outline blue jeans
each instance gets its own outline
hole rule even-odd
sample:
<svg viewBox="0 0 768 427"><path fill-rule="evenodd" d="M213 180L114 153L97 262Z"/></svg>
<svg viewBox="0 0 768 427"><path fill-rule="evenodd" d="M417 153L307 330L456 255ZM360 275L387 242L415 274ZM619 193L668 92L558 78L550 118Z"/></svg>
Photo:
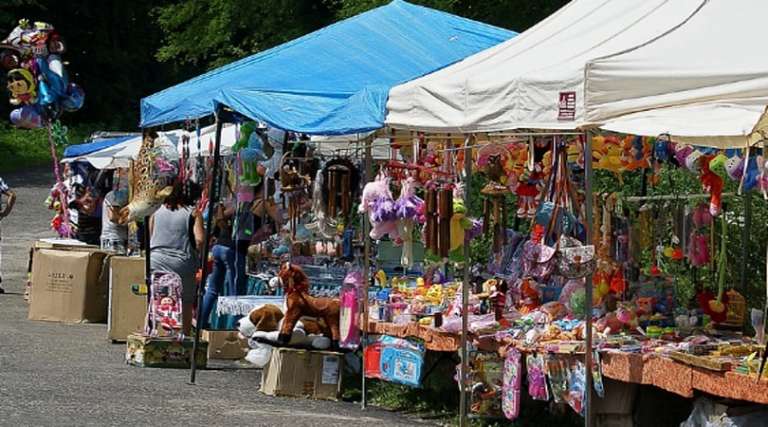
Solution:
<svg viewBox="0 0 768 427"><path fill-rule="evenodd" d="M213 267L207 283L202 305L202 318L206 327L209 325L211 312L213 307L213 303L217 300L219 295L228 296L234 296L239 295L245 291L247 281L245 273L245 254L238 253L233 249L229 247L220 245L214 245L212 249L213 263Z"/></svg>

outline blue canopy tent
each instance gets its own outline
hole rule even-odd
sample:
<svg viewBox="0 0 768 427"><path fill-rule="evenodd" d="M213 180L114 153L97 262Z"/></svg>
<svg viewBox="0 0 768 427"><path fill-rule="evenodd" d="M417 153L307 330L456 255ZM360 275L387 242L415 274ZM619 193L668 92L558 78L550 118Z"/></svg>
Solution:
<svg viewBox="0 0 768 427"><path fill-rule="evenodd" d="M311 134L334 135L366 132L383 127L388 90L392 87L430 73L515 36L514 32L398 0L329 26L292 41L217 69L142 99L140 126L147 127L208 116L221 104L255 120L261 120L276 128Z"/></svg>
<svg viewBox="0 0 768 427"><path fill-rule="evenodd" d="M517 33L398 0L388 4L329 26L292 41L217 69L142 99L140 126L144 128L208 116L217 112L224 106L252 119L266 122L273 128L316 135L339 135L368 132L383 127L390 88L438 70L509 39ZM222 122L227 119L217 115L217 134L215 142L212 176L219 177L219 150ZM199 340L199 328L194 339L191 361L191 384L196 381L196 351ZM214 178L210 184L209 199L219 200ZM204 239L201 259L207 259L210 239ZM202 263L202 279L204 283L208 273L206 263ZM212 215L207 216L206 230L212 230ZM198 324L203 323L198 310ZM203 294L198 292L198 305Z"/></svg>

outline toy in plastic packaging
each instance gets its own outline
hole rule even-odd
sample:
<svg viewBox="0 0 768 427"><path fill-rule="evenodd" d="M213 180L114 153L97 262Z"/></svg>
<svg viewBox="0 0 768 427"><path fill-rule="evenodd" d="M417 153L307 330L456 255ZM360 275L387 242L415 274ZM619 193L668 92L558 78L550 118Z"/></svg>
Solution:
<svg viewBox="0 0 768 427"><path fill-rule="evenodd" d="M586 385L585 376L586 372L584 364L579 360L573 360L570 365L567 371L567 391L564 397L566 401L573 410L579 414L583 415L584 405L583 405L585 394Z"/></svg>
<svg viewBox="0 0 768 427"><path fill-rule="evenodd" d="M502 410L502 393L504 382L504 360L494 353L476 352L470 353L470 373L471 395L470 411L473 416L491 418L501 418L505 415Z"/></svg>
<svg viewBox="0 0 768 427"><path fill-rule="evenodd" d="M592 371L593 381L593 387L597 395L601 398L605 397L604 385L603 380L601 369L601 361L599 353L596 351L594 351L592 359L592 363L593 367Z"/></svg>
<svg viewBox="0 0 768 427"><path fill-rule="evenodd" d="M547 355L545 360L546 368L546 373L549 379L550 387L553 399L555 403L563 403L568 392L568 367L563 359L554 355Z"/></svg>
<svg viewBox="0 0 768 427"><path fill-rule="evenodd" d="M148 335L154 337L175 337L180 335L182 314L182 306L181 302L182 290L182 283L179 275L171 272L157 272L152 274L152 282L150 288L150 303L148 310L145 326L145 330Z"/></svg>
<svg viewBox="0 0 768 427"><path fill-rule="evenodd" d="M537 354L529 354L526 359L528 384L528 393L534 400L549 401L549 391L547 385L545 370L545 365L544 356Z"/></svg>
<svg viewBox="0 0 768 427"><path fill-rule="evenodd" d="M520 390L521 386L522 368L521 363L522 357L520 353L517 349L511 348L507 354L504 363L503 379L502 398L502 409L505 416L508 420L513 420L518 417L520 410L520 399L521 395Z"/></svg>
<svg viewBox="0 0 768 427"><path fill-rule="evenodd" d="M413 387L420 387L421 373L423 365L425 352L424 345L415 341L385 336L383 336L380 341L382 346L380 359L381 367L381 377L386 381L407 385Z"/></svg>

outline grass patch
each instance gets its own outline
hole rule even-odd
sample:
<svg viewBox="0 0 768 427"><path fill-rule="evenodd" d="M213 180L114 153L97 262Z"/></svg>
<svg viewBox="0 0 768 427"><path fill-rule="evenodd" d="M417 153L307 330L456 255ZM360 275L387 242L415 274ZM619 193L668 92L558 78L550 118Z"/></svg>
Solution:
<svg viewBox="0 0 768 427"><path fill-rule="evenodd" d="M0 172L4 173L22 170L26 168L51 164L51 156L46 129L18 129L7 123L0 123ZM83 124L67 128L69 144L80 144L94 131L99 129L100 124ZM57 149L57 156L61 156L65 147L60 145Z"/></svg>

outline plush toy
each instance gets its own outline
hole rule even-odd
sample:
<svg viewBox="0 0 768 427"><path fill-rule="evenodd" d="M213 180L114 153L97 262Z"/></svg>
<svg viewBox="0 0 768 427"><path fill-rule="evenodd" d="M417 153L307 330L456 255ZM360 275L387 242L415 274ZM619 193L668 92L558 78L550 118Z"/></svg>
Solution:
<svg viewBox="0 0 768 427"><path fill-rule="evenodd" d="M451 229L450 233L451 239L450 250L454 251L464 246L465 241L465 231L472 227L472 221L466 217L467 210L461 194L455 194L459 191L455 191L453 202L453 215L451 219Z"/></svg>
<svg viewBox="0 0 768 427"><path fill-rule="evenodd" d="M359 208L360 213L368 212L372 227L369 235L373 240L378 240L387 235L394 240L400 237L397 224L397 218L396 205L389 187L389 179L383 176L379 176L375 181L369 183L364 187Z"/></svg>
<svg viewBox="0 0 768 427"><path fill-rule="evenodd" d="M286 310L279 336L279 342L286 344L290 341L292 331L300 317L305 316L317 317L323 319L330 330L334 348L338 346L340 336L339 329L340 305L338 299L312 297L309 293L309 279L300 267L289 263L283 263L278 275L285 290L286 298Z"/></svg>
<svg viewBox="0 0 768 427"><path fill-rule="evenodd" d="M264 367L269 361L273 347L279 343L279 330L282 326L283 314L279 307L271 304L266 304L252 310L249 314L238 321L237 328L242 339L248 339L251 349L244 359L259 367ZM319 323L307 318L297 321L287 344L294 346L323 350L330 347L330 340L322 335L325 329Z"/></svg>
<svg viewBox="0 0 768 427"><path fill-rule="evenodd" d="M420 216L419 211L424 201L415 195L416 180L410 177L402 183L401 193L399 198L395 203L395 213L397 221L398 233L402 239L403 243L403 247L401 259L401 265L408 268L412 267L414 259L413 252L413 234L416 223Z"/></svg>
<svg viewBox="0 0 768 427"><path fill-rule="evenodd" d="M717 216L720 212L722 204L723 179L715 173L710 170L710 165L715 157L703 156L700 162L701 175L700 180L705 191L709 193L710 195L709 211L712 216Z"/></svg>
<svg viewBox="0 0 768 427"><path fill-rule="evenodd" d="M268 332L277 331L279 323L284 317L281 309L273 304L267 304L254 309L246 316L239 320L237 328L245 339L252 337L255 332L259 331Z"/></svg>
<svg viewBox="0 0 768 427"><path fill-rule="evenodd" d="M521 314L526 314L533 311L541 305L541 296L536 283L532 278L523 278L519 284L521 299L519 310Z"/></svg>

